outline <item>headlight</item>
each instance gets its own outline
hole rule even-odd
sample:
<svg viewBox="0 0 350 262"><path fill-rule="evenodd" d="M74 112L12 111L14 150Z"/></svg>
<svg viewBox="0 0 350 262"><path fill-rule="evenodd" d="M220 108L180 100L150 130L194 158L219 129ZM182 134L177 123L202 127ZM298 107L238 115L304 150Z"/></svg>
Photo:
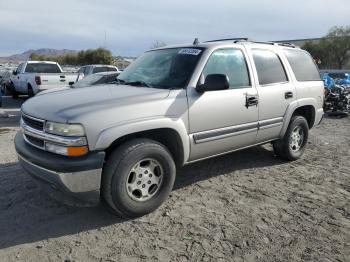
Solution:
<svg viewBox="0 0 350 262"><path fill-rule="evenodd" d="M67 124L52 122L47 121L45 124L45 131L48 133L64 136L83 136L85 135L85 131L83 126L79 124Z"/></svg>

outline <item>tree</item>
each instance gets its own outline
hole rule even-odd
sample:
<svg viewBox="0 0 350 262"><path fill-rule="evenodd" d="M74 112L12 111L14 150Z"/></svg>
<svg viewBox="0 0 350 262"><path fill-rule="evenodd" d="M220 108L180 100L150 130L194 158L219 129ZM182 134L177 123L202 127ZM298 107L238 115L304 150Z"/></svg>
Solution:
<svg viewBox="0 0 350 262"><path fill-rule="evenodd" d="M324 41L324 45L329 49L327 50L332 50L331 55L331 59L334 64L336 64L339 69L342 69L346 64L350 58L350 26L345 26L347 27L335 27L331 28Z"/></svg>
<svg viewBox="0 0 350 262"><path fill-rule="evenodd" d="M332 27L329 31L327 35L321 39L318 43L307 42L301 47L311 53L315 60L320 60L321 62L320 68L342 69L346 67L350 61L350 26L346 26L344 27Z"/></svg>
<svg viewBox="0 0 350 262"><path fill-rule="evenodd" d="M48 61L54 61L64 65L76 65L99 64L112 64L113 60L112 54L109 50L102 48L96 49L90 49L85 51L83 50L76 53L69 53L64 55L51 57L47 56L39 55L35 53L32 53L29 58L30 60L43 61L47 60Z"/></svg>
<svg viewBox="0 0 350 262"><path fill-rule="evenodd" d="M150 49L153 49L165 46L168 45L164 42L156 40L150 47Z"/></svg>

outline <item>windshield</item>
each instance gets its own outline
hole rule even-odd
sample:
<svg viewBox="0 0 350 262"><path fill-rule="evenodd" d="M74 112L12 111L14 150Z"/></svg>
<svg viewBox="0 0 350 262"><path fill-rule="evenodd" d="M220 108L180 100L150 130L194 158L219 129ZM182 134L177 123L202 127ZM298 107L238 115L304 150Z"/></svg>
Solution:
<svg viewBox="0 0 350 262"><path fill-rule="evenodd" d="M121 73L118 79L125 84L134 84L151 87L158 88L164 88L168 89L173 88L184 88L187 84L200 57L203 51L203 48L172 48L170 49L165 49L150 51L145 53L137 59Z"/></svg>
<svg viewBox="0 0 350 262"><path fill-rule="evenodd" d="M57 64L41 63L31 63L27 64L25 71L27 73L61 73L61 71Z"/></svg>

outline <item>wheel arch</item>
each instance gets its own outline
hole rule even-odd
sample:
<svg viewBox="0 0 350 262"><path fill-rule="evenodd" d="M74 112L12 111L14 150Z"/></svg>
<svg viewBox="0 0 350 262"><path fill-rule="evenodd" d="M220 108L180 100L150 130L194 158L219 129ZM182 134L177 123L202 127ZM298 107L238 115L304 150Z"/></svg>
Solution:
<svg viewBox="0 0 350 262"><path fill-rule="evenodd" d="M317 100L310 98L306 99L304 99L296 101L295 101L289 105L284 116L284 121L282 129L279 137L283 137L287 129L289 124L292 117L298 115L305 117L308 123L310 129L314 126L316 117Z"/></svg>
<svg viewBox="0 0 350 262"><path fill-rule="evenodd" d="M150 121L146 123L137 123L110 128L101 132L96 142L95 150L104 150L106 153L106 159L115 148L126 142L136 138L147 138L158 142L166 146L174 158L176 165L182 166L188 160L189 154L189 140L186 129L183 123L176 122L169 119L164 119L160 121Z"/></svg>

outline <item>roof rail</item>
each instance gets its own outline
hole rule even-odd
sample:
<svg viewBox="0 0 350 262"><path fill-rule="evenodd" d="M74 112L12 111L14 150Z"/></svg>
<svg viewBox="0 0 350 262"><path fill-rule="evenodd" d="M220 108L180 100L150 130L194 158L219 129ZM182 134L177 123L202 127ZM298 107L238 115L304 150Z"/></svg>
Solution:
<svg viewBox="0 0 350 262"><path fill-rule="evenodd" d="M286 42L280 43L277 42L277 44L281 46L285 46L295 48L296 46L294 44Z"/></svg>
<svg viewBox="0 0 350 262"><path fill-rule="evenodd" d="M224 39L220 39L205 41L205 43L213 42L228 41L232 40L233 41L248 41L248 38L228 38Z"/></svg>

